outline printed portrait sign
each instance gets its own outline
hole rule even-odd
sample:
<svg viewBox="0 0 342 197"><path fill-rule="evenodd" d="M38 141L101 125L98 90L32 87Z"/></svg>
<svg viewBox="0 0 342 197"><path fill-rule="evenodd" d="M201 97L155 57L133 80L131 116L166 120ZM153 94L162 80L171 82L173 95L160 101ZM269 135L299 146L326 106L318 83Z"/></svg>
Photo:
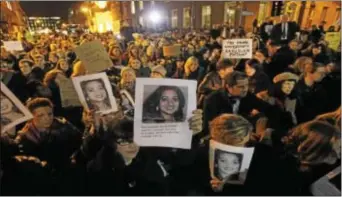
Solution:
<svg viewBox="0 0 342 197"><path fill-rule="evenodd" d="M251 59L252 57L252 39L226 39L228 40L223 40L222 49L222 54L223 58L232 59Z"/></svg>
<svg viewBox="0 0 342 197"><path fill-rule="evenodd" d="M32 114L29 111L9 89L1 82L1 90L0 99L1 109L0 113L1 124L0 128L1 132L6 132L7 130L12 128L19 124L29 120L33 118Z"/></svg>
<svg viewBox="0 0 342 197"><path fill-rule="evenodd" d="M76 48L75 47L75 52L85 66L87 71L90 73L94 73L103 71L111 66L112 66L112 62L109 56L104 47L100 41L96 40L97 41L88 42L81 45Z"/></svg>
<svg viewBox="0 0 342 197"><path fill-rule="evenodd" d="M226 183L235 184L244 184L246 179L249 168L254 151L254 148L250 148L240 147L231 146L219 143L211 139L210 144L210 149L209 153L211 177L216 178Z"/></svg>
<svg viewBox="0 0 342 197"><path fill-rule="evenodd" d="M325 39L329 44L329 48L330 48L336 51L340 46L341 48L341 33L339 32L327 32L325 35Z"/></svg>
<svg viewBox="0 0 342 197"><path fill-rule="evenodd" d="M191 147L192 133L189 128L188 120L192 115L192 111L196 109L196 92L197 82L190 80L166 79L137 78L136 84L135 95L134 132L134 141L141 146L149 146L170 147L188 149Z"/></svg>
<svg viewBox="0 0 342 197"><path fill-rule="evenodd" d="M116 100L113 93L107 74L103 72L101 73L94 74L82 76L72 78L73 83L81 103L86 105L85 107L89 110L95 110L95 112L100 112L105 114L118 111Z"/></svg>
<svg viewBox="0 0 342 197"><path fill-rule="evenodd" d="M120 91L121 97L121 105L123 109L125 115L131 116L130 112L131 113L134 112L134 101L132 97L128 91L126 90L122 90Z"/></svg>

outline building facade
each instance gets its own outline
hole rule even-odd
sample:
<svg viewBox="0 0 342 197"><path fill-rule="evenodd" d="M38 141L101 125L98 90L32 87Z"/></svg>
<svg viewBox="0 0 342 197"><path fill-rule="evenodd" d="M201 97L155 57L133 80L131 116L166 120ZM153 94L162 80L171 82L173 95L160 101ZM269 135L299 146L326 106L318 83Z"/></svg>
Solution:
<svg viewBox="0 0 342 197"><path fill-rule="evenodd" d="M29 17L28 20L29 27L30 31L39 31L47 29L52 30L56 30L61 29L62 24L61 17L57 17L57 16L55 17Z"/></svg>
<svg viewBox="0 0 342 197"><path fill-rule="evenodd" d="M291 20L297 22L301 28L308 28L314 24L318 25L324 21L326 29L332 25L338 26L340 24L341 10L341 2L337 1L315 1L311 0L303 1L267 1L262 1L154 1L133 1L129 2L131 5L132 25L135 26L141 25L145 27L151 26L149 14L154 10L158 11L162 17L163 24L170 28L209 28L216 24L224 24L237 27L242 26L248 32L252 31L255 20L259 26L267 17L271 17L275 23L279 23L281 14L288 14Z"/></svg>
<svg viewBox="0 0 342 197"><path fill-rule="evenodd" d="M19 32L21 32L27 28L27 18L25 13L21 7L18 1L1 1L0 3L1 7L0 18L0 28L2 32L1 33L13 34Z"/></svg>

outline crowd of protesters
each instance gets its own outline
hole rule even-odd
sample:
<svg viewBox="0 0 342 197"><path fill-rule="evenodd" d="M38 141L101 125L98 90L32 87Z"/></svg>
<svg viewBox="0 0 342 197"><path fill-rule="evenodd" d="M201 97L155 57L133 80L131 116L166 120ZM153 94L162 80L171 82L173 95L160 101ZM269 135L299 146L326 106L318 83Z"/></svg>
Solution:
<svg viewBox="0 0 342 197"><path fill-rule="evenodd" d="M340 51L332 50L325 38L325 30L314 25L308 30L302 30L284 14L276 25L269 19L259 27L259 32L247 33L243 29L223 26L204 31L188 30L174 30L161 33L141 33L132 35L126 28L118 38L111 33L92 33L79 35L74 37L58 33L36 35L33 42L20 38L24 51L8 51L1 45L1 71L2 81L19 99L33 115L33 119L1 133L1 195L310 195L310 185L340 164L341 122L341 60ZM189 121L189 127L193 134L191 150L155 147L139 147L133 140L133 114L123 114L121 105L118 112L100 115L79 107L62 107L60 92L56 77L59 73L68 78L87 75L86 68L73 51L78 46L94 40L100 40L108 52L113 64L105 71L110 80L115 98L121 103L120 90L127 90L134 99L136 78L143 77L197 80L197 107ZM209 140L237 147L256 147L244 185L233 185L211 178L209 167ZM235 38L253 38L253 59L222 59L222 40ZM176 57L164 57L162 47L181 44L181 54ZM1 110L1 125L4 117Z"/></svg>

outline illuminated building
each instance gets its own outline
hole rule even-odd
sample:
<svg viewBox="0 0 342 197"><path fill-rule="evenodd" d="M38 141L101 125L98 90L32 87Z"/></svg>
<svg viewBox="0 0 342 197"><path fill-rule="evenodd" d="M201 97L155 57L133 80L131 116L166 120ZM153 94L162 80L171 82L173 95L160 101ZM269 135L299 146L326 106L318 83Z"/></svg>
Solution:
<svg viewBox="0 0 342 197"><path fill-rule="evenodd" d="M1 10L0 15L1 13L0 22L0 28L3 33L15 33L23 30L27 28L26 18L26 14L25 13L21 7L18 1L1 1Z"/></svg>
<svg viewBox="0 0 342 197"><path fill-rule="evenodd" d="M47 28L51 30L55 30L60 29L62 24L61 19L61 17L29 17L28 19L29 27L31 31L35 31L45 29Z"/></svg>

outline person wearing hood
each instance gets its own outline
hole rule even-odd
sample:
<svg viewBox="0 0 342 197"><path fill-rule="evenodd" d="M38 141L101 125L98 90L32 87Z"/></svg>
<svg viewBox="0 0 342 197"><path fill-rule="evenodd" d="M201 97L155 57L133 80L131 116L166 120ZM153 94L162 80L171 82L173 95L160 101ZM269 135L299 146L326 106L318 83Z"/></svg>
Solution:
<svg viewBox="0 0 342 197"><path fill-rule="evenodd" d="M165 66L159 65L157 67L156 65L153 69L152 67L152 70L150 78L164 78L166 77L166 73L167 73L165 68L163 67Z"/></svg>

